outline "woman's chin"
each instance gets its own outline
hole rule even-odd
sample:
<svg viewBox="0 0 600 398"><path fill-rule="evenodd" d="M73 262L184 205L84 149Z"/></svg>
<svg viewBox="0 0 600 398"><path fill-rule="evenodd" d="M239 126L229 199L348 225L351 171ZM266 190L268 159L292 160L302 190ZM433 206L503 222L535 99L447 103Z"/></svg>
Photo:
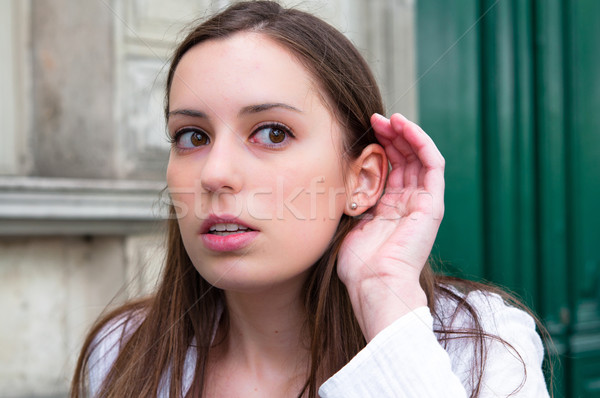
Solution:
<svg viewBox="0 0 600 398"><path fill-rule="evenodd" d="M275 275L272 273L264 273L254 272L250 273L237 270L230 270L228 273L219 275L215 274L206 275L201 273L204 279L208 281L213 286L227 292L238 293L245 293L252 294L296 290L294 288L300 289L306 279L307 275L306 271L296 275Z"/></svg>

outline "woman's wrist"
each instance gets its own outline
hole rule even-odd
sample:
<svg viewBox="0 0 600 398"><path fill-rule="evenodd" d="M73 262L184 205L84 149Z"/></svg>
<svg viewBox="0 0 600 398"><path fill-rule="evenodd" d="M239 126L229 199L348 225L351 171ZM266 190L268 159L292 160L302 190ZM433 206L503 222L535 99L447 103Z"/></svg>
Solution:
<svg viewBox="0 0 600 398"><path fill-rule="evenodd" d="M367 281L362 283L360 287L349 293L356 316L367 342L371 341L377 334L399 318L420 307L427 306L427 298L425 293L418 283L406 283L406 281L391 281L383 279L379 281Z"/></svg>

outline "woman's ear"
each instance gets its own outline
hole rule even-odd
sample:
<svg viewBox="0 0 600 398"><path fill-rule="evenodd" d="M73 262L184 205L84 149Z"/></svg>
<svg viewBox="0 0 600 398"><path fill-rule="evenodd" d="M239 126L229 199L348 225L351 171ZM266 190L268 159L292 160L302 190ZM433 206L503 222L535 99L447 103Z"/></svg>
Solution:
<svg viewBox="0 0 600 398"><path fill-rule="evenodd" d="M382 194L386 181L388 170L388 159L382 146L378 144L371 144L364 148L359 157L351 162L349 176L346 189L347 195L345 214L352 216L356 216L362 214L368 209L376 204Z"/></svg>

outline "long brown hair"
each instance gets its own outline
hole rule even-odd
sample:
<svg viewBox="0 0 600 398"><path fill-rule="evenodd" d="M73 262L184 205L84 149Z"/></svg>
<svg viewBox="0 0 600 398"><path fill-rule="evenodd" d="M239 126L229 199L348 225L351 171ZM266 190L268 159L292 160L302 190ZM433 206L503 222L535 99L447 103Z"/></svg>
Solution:
<svg viewBox="0 0 600 398"><path fill-rule="evenodd" d="M152 297L127 304L101 318L91 330L83 347L72 383L72 398L85 396L87 374L91 353L100 342L98 336L116 319L124 319L132 324L130 332L123 336L118 356L107 375L98 394L103 397L124 397L155 396L166 373L171 376L167 379L169 396L180 397L185 395L183 388L184 360L189 349L197 350L194 378L187 395L202 395L206 382L207 360L214 338L215 325L220 324L220 330L227 330L228 317L223 292L207 283L195 269L184 247L173 207L168 224L166 263L156 292ZM290 50L312 75L319 85L324 101L345 131L343 155L354 160L367 145L377 142L370 125L370 115L385 112L377 84L366 62L349 40L335 29L316 17L298 10L283 8L273 1L239 2L195 27L175 50L170 66L166 88L165 115L169 109L169 94L176 67L183 56L189 49L202 42L230 37L237 32L252 31L266 35ZM337 275L336 262L342 241L359 220L344 215L328 248L320 259L312 268L303 290L303 299L308 320L306 326L310 339L310 364L306 381L298 396L316 397L319 385L341 368L364 347L366 343L354 313L345 287ZM485 360L485 339L489 337L482 331L477 313L451 285L463 291L489 287L472 282L436 275L428 264L421 275L421 284L426 293L432 314L442 322L436 311L436 298L443 296L455 301L458 308L470 314L473 320L473 329L453 330L445 325L437 332L441 342L456 338L468 338L474 340L473 386L471 396L476 397L479 393Z"/></svg>

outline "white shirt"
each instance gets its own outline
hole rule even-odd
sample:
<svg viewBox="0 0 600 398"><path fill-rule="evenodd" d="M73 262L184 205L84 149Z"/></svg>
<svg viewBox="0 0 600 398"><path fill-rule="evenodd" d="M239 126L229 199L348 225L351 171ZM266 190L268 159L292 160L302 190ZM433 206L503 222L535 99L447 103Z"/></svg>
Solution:
<svg viewBox="0 0 600 398"><path fill-rule="evenodd" d="M321 398L374 398L395 397L418 398L467 398L472 390L472 362L474 358L474 342L470 339L452 339L442 346L433 330L439 327L439 321L434 321L428 307L420 307L397 320L382 331L347 364L320 387L319 394ZM536 331L533 319L523 311L506 305L500 297L491 293L473 292L467 295L467 300L478 312L484 332L503 339L510 347L494 339L486 339L488 350L480 398L512 397L517 398L544 398L549 396L541 367L544 351L541 340ZM91 396L95 396L102 381L116 358L123 329L123 321L116 321L111 324L90 357L89 378ZM183 384L186 392L192 383L196 352L190 349L186 357ZM449 299L438 299L438 312L447 321L454 313L455 305ZM459 313L453 321L452 328L468 327L472 323L466 313ZM157 395L168 398L166 377Z"/></svg>
<svg viewBox="0 0 600 398"><path fill-rule="evenodd" d="M321 386L318 394L323 398L342 397L346 398L361 397L451 398L468 397L472 390L471 369L474 356L474 342L468 339L451 339L443 349L433 332L434 321L427 307L421 307L402 317L381 332L345 366ZM468 302L477 310L484 331L500 338L511 345L513 349L494 339L487 339L488 350L480 398L504 397L525 398L543 398L549 396L542 370L544 350L533 320L528 314L516 308L507 306L498 295L473 291L467 297ZM437 302L446 308L440 308L440 314L450 317L454 310L453 305L443 298ZM471 324L465 313L459 313L452 324L454 328Z"/></svg>

